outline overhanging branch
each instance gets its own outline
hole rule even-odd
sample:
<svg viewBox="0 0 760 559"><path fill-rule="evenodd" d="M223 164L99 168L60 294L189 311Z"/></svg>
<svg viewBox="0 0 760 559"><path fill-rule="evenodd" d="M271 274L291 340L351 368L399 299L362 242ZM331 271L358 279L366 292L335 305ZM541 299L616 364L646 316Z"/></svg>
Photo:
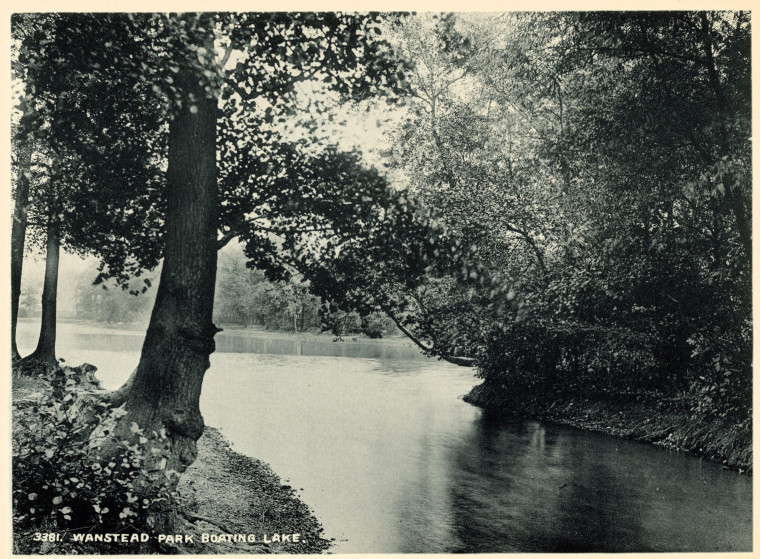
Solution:
<svg viewBox="0 0 760 559"><path fill-rule="evenodd" d="M381 305L382 310L386 313L401 331L405 335L416 345L426 353L432 353L433 349L422 342L407 329L386 305ZM473 367L475 361L473 358L445 355L438 356L445 361L460 366Z"/></svg>

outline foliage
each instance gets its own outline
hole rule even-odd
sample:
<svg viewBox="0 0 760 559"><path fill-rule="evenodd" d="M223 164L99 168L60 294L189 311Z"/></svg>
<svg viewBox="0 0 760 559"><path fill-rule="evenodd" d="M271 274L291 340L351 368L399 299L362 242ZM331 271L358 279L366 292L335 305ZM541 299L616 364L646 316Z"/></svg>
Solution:
<svg viewBox="0 0 760 559"><path fill-rule="evenodd" d="M144 433L137 425L133 425L131 439L118 441L120 451L104 462L94 459L102 442L110 437L107 429L91 437L95 422L113 422L124 410L109 408L79 391L81 371L71 368L61 368L56 371L49 387L34 400L14 408L13 443L13 524L16 535L34 531L85 532L95 529L99 532L151 532L151 516L159 507L175 498L171 488L173 473L167 470L149 471L145 469L147 454L155 451L151 449L168 447L164 433Z"/></svg>
<svg viewBox="0 0 760 559"><path fill-rule="evenodd" d="M273 279L288 274L274 253L321 236L350 233L344 229L361 222L364 205L353 201L374 196L372 190L344 192L343 185L378 181L362 179L356 156L338 153L320 130L322 115L340 102L383 95L392 102L402 88L403 71L383 35L383 26L399 18L383 14L291 13L215 13L204 19L154 14L17 14L14 18L14 36L18 43L14 68L29 90L22 126L38 151L35 180L59 207L68 245L76 250L93 251L102 258L101 281L111 276L124 284L155 264L160 256L164 209L162 168L167 164L166 130L176 110L196 99L187 97L178 74L183 64L202 77L201 91L220 100L218 152L222 203L219 213L220 243L242 235L252 262L269 270ZM217 36L224 59L198 42L210 31ZM273 245L272 234L288 236L285 246ZM304 99L305 87L313 92Z"/></svg>
<svg viewBox="0 0 760 559"><path fill-rule="evenodd" d="M751 416L752 396L751 325L747 322L738 324L728 323L695 333L686 342L693 348L690 356L696 373L693 378L687 396L697 415L710 419L725 418L742 422Z"/></svg>
<svg viewBox="0 0 760 559"><path fill-rule="evenodd" d="M335 341L342 341L344 336L349 334L358 333L362 327L362 319L358 312L354 311L348 312L335 308L328 305L322 309L321 316L321 328L323 332L328 331L335 336Z"/></svg>
<svg viewBox="0 0 760 559"><path fill-rule="evenodd" d="M372 313L361 318L361 332L367 336L368 338L375 339L381 338L393 331L394 327L393 322L386 316L381 313Z"/></svg>
<svg viewBox="0 0 760 559"><path fill-rule="evenodd" d="M29 221L33 240L40 244L44 228L50 220L58 228L65 248L81 254L92 253L101 257L101 268L122 283L156 265L160 254L162 199L160 186L163 145L161 138L161 119L146 84L133 84L126 75L109 73L103 58L93 59L104 44L113 44L115 40L103 35L103 28L80 27L87 16L80 14L13 14L12 27L15 47L13 65L16 79L24 84L25 94L21 99L13 148L18 155L24 150L32 151L28 167L16 169L31 182ZM130 55L136 55L140 48L134 44ZM24 159L16 155L19 166Z"/></svg>
<svg viewBox="0 0 760 559"><path fill-rule="evenodd" d="M76 306L76 314L78 318L100 322L115 323L123 323L142 322L148 318L155 295L155 291L147 292L155 279L151 277L145 278L143 281L146 293L129 292L125 289L119 287L116 281L104 281L94 286L91 272L84 272L78 279L75 292Z"/></svg>
<svg viewBox="0 0 760 559"><path fill-rule="evenodd" d="M411 60L409 110L395 130L388 155L394 176L429 213L442 241L437 252L408 249L384 262L367 258L373 269L361 268L362 256L345 266L358 286L381 276L386 306L395 308L400 322L438 355L476 355L481 373L492 385L519 392L532 386L556 394L579 387L601 397L635 389L665 397L687 393L686 406L699 416L747 417L750 409L751 348L750 242L749 16L744 12L606 13L553 13L420 15L398 31L398 50ZM428 245L431 238L420 229L415 234L418 247ZM504 294L508 304L493 299ZM469 272L457 273L456 263Z"/></svg>
<svg viewBox="0 0 760 559"><path fill-rule="evenodd" d="M659 377L663 370L657 362L652 350L652 340L629 330L592 327L572 323L537 319L512 322L491 332L483 352L479 357L479 376L504 387L505 391L516 398L540 395L549 399L571 395L582 395L593 398L612 399L640 392L642 386L654 387L662 384Z"/></svg>

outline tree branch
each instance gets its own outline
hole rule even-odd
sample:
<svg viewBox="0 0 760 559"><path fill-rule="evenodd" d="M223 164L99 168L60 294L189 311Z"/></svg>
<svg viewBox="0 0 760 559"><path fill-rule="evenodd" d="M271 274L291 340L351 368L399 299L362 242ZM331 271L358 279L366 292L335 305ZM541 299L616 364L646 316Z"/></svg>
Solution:
<svg viewBox="0 0 760 559"><path fill-rule="evenodd" d="M220 250L227 245L230 241L236 237L242 232L244 223L239 223L234 226L230 227L230 230L217 240L217 250Z"/></svg>
<svg viewBox="0 0 760 559"><path fill-rule="evenodd" d="M233 49L232 40L230 40L230 42L226 49L222 59L220 62L220 68L223 70L231 55Z"/></svg>
<svg viewBox="0 0 760 559"><path fill-rule="evenodd" d="M404 327L400 321L390 309L387 305L381 305L381 307L384 312L409 339L426 353L433 354L433 348L427 346L413 335L409 330ZM473 358L453 356L443 355L438 356L443 360L456 365L470 367L474 366L475 362Z"/></svg>
<svg viewBox="0 0 760 559"><path fill-rule="evenodd" d="M544 282L548 276L548 272L544 261L542 252L531 236L525 231L509 223L505 223L505 227L510 231L514 232L522 236L526 242L532 249L539 264Z"/></svg>

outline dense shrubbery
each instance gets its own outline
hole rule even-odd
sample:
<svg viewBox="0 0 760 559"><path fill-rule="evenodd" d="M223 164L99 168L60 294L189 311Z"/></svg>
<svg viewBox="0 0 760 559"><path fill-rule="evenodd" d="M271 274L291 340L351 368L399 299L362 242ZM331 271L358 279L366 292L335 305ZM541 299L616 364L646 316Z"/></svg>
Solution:
<svg viewBox="0 0 760 559"><path fill-rule="evenodd" d="M361 325L361 332L370 338L374 339L381 338L394 328L393 326L387 317L379 313L372 313L362 318Z"/></svg>
<svg viewBox="0 0 760 559"><path fill-rule="evenodd" d="M34 400L15 405L13 427L13 525L16 536L32 532L72 533L94 531L98 533L124 531L150 533L153 525L152 513L165 503L173 500L174 473L165 469L147 471L148 454L154 454L167 447L163 433L145 433L133 423L131 439L116 441L118 450L105 459L97 459L98 452L104 442L115 442L107 429L102 428L93 434L95 424L107 425L124 411L112 409L78 391L78 370L70 368L56 370L50 388ZM155 463L155 456L150 456L150 462Z"/></svg>
<svg viewBox="0 0 760 559"><path fill-rule="evenodd" d="M515 396L541 394L555 398L559 393L576 394L612 398L633 392L644 384L651 387L664 380L653 353L651 339L626 329L613 329L544 320L527 320L512 322L494 329L479 358L480 369L479 375L492 383L498 383Z"/></svg>
<svg viewBox="0 0 760 559"><path fill-rule="evenodd" d="M752 329L749 319L732 323L726 323L702 329L691 336L687 341L692 348L691 361L694 373L691 378L688 396L695 412L704 417L726 418L741 421L751 418L752 396Z"/></svg>
<svg viewBox="0 0 760 559"><path fill-rule="evenodd" d="M742 421L751 416L751 330L748 323L733 325L711 331L709 336L702 332L693 333L684 343L692 349L685 361L673 356L682 353L682 348L673 346L670 340L654 327L648 333L620 327L596 326L574 322L540 319L525 319L494 327L479 356L479 377L485 379L487 385L515 399L544 399L548 402L576 397L610 400L633 395L677 404L696 417L704 419L725 419ZM673 367L673 360L679 364L679 368Z"/></svg>

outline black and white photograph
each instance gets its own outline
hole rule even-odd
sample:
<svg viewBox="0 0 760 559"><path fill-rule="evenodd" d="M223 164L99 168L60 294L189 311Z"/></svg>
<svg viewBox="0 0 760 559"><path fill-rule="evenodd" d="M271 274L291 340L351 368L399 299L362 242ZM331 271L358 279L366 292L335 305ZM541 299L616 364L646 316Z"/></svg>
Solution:
<svg viewBox="0 0 760 559"><path fill-rule="evenodd" d="M360 6L355 11L252 4L236 12L212 5L160 12L161 4L127 10L103 3L99 11L39 10L15 1L6 13L7 121L5 242L10 262L5 433L5 553L16 555L638 553L753 552L752 39L750 10L558 9L522 5L438 7Z"/></svg>

